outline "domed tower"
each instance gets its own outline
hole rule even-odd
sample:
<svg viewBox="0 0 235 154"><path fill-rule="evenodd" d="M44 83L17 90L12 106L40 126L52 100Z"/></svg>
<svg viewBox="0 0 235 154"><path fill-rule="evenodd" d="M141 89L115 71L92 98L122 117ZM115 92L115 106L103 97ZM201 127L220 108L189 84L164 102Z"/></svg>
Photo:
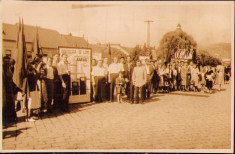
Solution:
<svg viewBox="0 0 235 154"><path fill-rule="evenodd" d="M176 30L181 30L181 26L182 25L178 24Z"/></svg>

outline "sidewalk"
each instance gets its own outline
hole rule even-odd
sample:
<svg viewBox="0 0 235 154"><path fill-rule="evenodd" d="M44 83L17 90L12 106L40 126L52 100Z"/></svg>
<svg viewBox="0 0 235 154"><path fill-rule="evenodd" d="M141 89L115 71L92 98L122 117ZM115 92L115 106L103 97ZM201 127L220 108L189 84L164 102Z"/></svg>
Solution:
<svg viewBox="0 0 235 154"><path fill-rule="evenodd" d="M114 103L107 103L71 104L70 107L71 112L66 114L56 111L50 114L46 114L41 119L34 122L25 122L20 118L19 122L3 130L3 150L40 150L47 149L52 150L75 149L230 149L231 125L231 95L230 84L226 84L221 91L214 90L213 94L186 92L173 92L166 94L158 94L152 95L151 99L144 104Z"/></svg>

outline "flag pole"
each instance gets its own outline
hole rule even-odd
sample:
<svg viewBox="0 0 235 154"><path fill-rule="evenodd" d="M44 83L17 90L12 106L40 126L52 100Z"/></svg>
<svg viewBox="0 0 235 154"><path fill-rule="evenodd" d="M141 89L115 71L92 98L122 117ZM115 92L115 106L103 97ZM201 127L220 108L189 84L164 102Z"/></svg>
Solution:
<svg viewBox="0 0 235 154"><path fill-rule="evenodd" d="M28 68L27 64L28 66L27 56L27 52L25 40L24 29L23 16L22 18L22 24L21 28L22 30L23 46L24 50L25 48L24 57L25 55L24 63L26 66L25 65L26 71L25 69L26 73L25 71L26 75L25 73L26 77L25 76L26 80L25 89L26 101L25 99L26 103L26 120L28 123L29 119L28 121L29 115L29 108L28 97L29 93L28 80L28 73L27 66Z"/></svg>

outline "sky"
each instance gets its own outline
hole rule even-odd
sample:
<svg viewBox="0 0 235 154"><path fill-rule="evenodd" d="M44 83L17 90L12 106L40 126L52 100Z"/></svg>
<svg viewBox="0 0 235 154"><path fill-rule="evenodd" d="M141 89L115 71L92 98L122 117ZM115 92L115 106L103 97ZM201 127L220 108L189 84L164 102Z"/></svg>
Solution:
<svg viewBox="0 0 235 154"><path fill-rule="evenodd" d="M45 28L57 30L60 34L66 34L71 33L75 36L80 36L84 35L87 40L88 38L89 43L116 43L125 46L132 47L137 44L142 45L147 41L147 24L143 21L150 20L155 21L150 24L150 46L158 46L161 39L165 33L176 29L177 24L181 24L182 30L193 37L198 43L203 45L221 42L231 43L231 36L233 28L234 2L168 2L112 2L61 2L43 2L3 0L1 3L1 19L3 23L14 24L19 21L19 16L24 18L24 24L38 26Z"/></svg>

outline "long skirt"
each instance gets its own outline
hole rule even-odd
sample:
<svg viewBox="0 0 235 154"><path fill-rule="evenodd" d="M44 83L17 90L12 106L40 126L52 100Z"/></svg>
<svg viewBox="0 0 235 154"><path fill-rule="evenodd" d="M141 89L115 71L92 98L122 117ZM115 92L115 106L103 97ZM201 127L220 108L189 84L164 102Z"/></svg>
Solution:
<svg viewBox="0 0 235 154"><path fill-rule="evenodd" d="M159 77L159 87L163 87L164 85L164 77L165 76L161 75Z"/></svg>
<svg viewBox="0 0 235 154"><path fill-rule="evenodd" d="M213 81L206 80L206 86L209 90L210 89L213 87Z"/></svg>
<svg viewBox="0 0 235 154"><path fill-rule="evenodd" d="M217 76L217 81L219 85L224 83L224 74L221 72L219 72Z"/></svg>

